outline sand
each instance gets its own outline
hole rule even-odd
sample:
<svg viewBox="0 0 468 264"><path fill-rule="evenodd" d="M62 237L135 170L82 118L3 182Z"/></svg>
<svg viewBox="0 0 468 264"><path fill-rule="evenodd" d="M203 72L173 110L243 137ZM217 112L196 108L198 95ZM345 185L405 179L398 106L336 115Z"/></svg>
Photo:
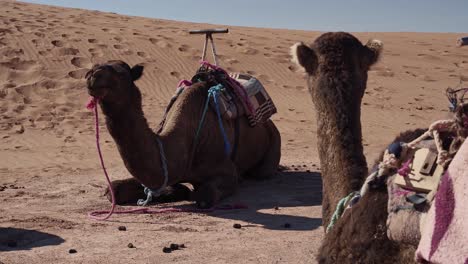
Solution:
<svg viewBox="0 0 468 264"><path fill-rule="evenodd" d="M83 77L92 64L112 59L121 59L131 64L142 63L145 67L145 74L137 83L144 95L144 109L152 128L158 123L179 79L191 77L197 68L202 46L202 37L189 35L187 30L222 26L133 17L93 11L2 1L0 17L0 263L312 263L323 235L321 224L321 179L316 144L316 130L314 109L307 91L304 75L289 60L289 47L297 41L311 42L322 32L240 27L230 27L230 34L215 36L221 65L229 71L241 71L257 76L267 88L278 108L278 113L273 118L282 134L283 142L281 163L290 169L265 182L244 181L239 191L225 203L241 202L249 206L247 210L225 211L207 214L119 215L104 223L87 219L87 212L97 209L106 209L111 205L102 195L106 184L98 161L94 143L93 116L84 106L87 100ZM385 50L381 61L371 69L363 105L362 117L365 151L370 163L400 130L429 126L430 122L447 116L447 101L444 94L446 88L468 80L468 49L454 46L459 34L413 33L356 33L363 42L373 37L383 41ZM119 156L115 145L101 121L103 151L112 179L121 179L129 176ZM171 243L184 243L187 248L164 254L162 249ZM232 228L235 223L243 225L241 229ZM119 231L118 226L126 226L127 231ZM131 242L136 248L127 248Z"/></svg>

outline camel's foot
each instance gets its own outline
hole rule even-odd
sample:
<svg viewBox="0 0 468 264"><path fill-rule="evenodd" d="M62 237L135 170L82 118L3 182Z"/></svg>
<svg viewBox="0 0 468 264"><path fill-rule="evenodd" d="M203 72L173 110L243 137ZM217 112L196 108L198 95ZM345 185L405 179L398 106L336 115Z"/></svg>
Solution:
<svg viewBox="0 0 468 264"><path fill-rule="evenodd" d="M144 198L144 190L142 185L138 181L133 178L128 178L130 179L118 180L112 181L111 185L114 193L115 199L116 204L123 205L121 204L135 203L139 199ZM111 194L109 188L107 187L104 194L110 202L112 199Z"/></svg>
<svg viewBox="0 0 468 264"><path fill-rule="evenodd" d="M112 187L114 192L116 203L120 205L125 204L135 204L140 199L145 199L144 188L137 180L131 178L123 180L117 180L112 182ZM192 190L188 187L182 184L175 184L172 186L168 186L162 193L159 197L153 199L154 202L162 203L175 202L186 200L190 200ZM111 194L109 188L106 188L105 194L110 202L111 200Z"/></svg>
<svg viewBox="0 0 468 264"><path fill-rule="evenodd" d="M180 202L178 201L190 200L192 192L193 192L189 187L183 184L175 184L167 187L160 196L152 200L159 203Z"/></svg>
<svg viewBox="0 0 468 264"><path fill-rule="evenodd" d="M197 207L204 209L210 208L214 206L219 202L221 198L221 194L219 190L212 184L202 184L198 186L196 186L192 196L192 201L193 199L196 203Z"/></svg>

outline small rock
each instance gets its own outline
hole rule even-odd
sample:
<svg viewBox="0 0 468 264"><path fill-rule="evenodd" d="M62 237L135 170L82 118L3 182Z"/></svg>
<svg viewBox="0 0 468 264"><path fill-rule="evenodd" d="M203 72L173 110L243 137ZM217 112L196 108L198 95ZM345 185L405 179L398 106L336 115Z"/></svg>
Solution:
<svg viewBox="0 0 468 264"><path fill-rule="evenodd" d="M296 171L300 170L298 168L294 168L295 172Z"/></svg>
<svg viewBox="0 0 468 264"><path fill-rule="evenodd" d="M164 253L171 253L172 251L172 249L168 247L164 247L163 250Z"/></svg>
<svg viewBox="0 0 468 264"><path fill-rule="evenodd" d="M310 170L306 170L307 173L310 173L312 171Z"/></svg>
<svg viewBox="0 0 468 264"><path fill-rule="evenodd" d="M284 228L290 228L291 226L291 224L289 223L285 223L284 226Z"/></svg>
<svg viewBox="0 0 468 264"><path fill-rule="evenodd" d="M17 247L17 242L13 240L9 240L7 243L7 246L13 248Z"/></svg>
<svg viewBox="0 0 468 264"><path fill-rule="evenodd" d="M307 167L308 166L304 164L303 167Z"/></svg>
<svg viewBox="0 0 468 264"><path fill-rule="evenodd" d="M135 246L131 243L130 243L126 246L129 248L135 248Z"/></svg>
<svg viewBox="0 0 468 264"><path fill-rule="evenodd" d="M172 243L171 245L170 243L170 249L173 250L178 250L179 249L179 245L177 244Z"/></svg>
<svg viewBox="0 0 468 264"><path fill-rule="evenodd" d="M124 226L119 226L118 229L120 231L126 231L126 227Z"/></svg>
<svg viewBox="0 0 468 264"><path fill-rule="evenodd" d="M77 253L77 250L75 249L69 249L69 254L73 254Z"/></svg>
<svg viewBox="0 0 468 264"><path fill-rule="evenodd" d="M234 228L239 229L242 227L241 224L236 223L236 224L233 225Z"/></svg>
<svg viewBox="0 0 468 264"><path fill-rule="evenodd" d="M274 210L279 210L279 208L280 207L276 206L275 205Z"/></svg>

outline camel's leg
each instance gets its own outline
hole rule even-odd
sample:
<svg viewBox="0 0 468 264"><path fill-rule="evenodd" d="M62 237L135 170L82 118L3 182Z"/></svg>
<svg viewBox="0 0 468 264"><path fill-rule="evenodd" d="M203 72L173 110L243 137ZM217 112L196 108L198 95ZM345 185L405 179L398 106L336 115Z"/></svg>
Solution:
<svg viewBox="0 0 468 264"><path fill-rule="evenodd" d="M270 178L276 174L278 170L279 165L281 156L281 137L279 131L270 120L266 125L270 135L270 146L262 160L254 167L248 171L248 177L255 179L266 179Z"/></svg>
<svg viewBox="0 0 468 264"><path fill-rule="evenodd" d="M214 206L222 199L232 194L237 190L238 184L238 173L235 164L231 160L227 159L221 163L217 163L215 168L211 168L199 173L203 173L203 178L205 181L194 185L194 191L192 195L192 200L194 200L199 208L210 208Z"/></svg>
<svg viewBox="0 0 468 264"><path fill-rule="evenodd" d="M116 180L112 181L112 187L115 197L115 202L120 205L122 204L135 203L139 199L144 198L143 186L134 178L129 178L122 180ZM108 187L107 187L105 192L105 196L107 196L108 200L111 201L111 194Z"/></svg>
<svg viewBox="0 0 468 264"><path fill-rule="evenodd" d="M135 204L140 199L145 199L144 188L135 178L129 178L122 180L116 180L111 183L114 192L116 203L120 205L125 204ZM185 200L189 200L191 191L189 188L184 185L180 184L175 184L175 185L167 187L159 197L153 199L154 202L173 202ZM107 187L105 193L110 202L111 200L111 196L110 192Z"/></svg>

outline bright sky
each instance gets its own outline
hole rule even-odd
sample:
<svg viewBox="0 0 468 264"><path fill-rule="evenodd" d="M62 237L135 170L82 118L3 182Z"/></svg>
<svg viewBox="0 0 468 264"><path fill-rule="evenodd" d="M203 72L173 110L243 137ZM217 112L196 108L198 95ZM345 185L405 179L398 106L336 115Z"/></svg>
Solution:
<svg viewBox="0 0 468 264"><path fill-rule="evenodd" d="M28 2L105 11L131 15L176 20L231 25L327 31L381 31L438 32L468 32L468 0L339 0L238 0L234 1L218 0L25 0Z"/></svg>

